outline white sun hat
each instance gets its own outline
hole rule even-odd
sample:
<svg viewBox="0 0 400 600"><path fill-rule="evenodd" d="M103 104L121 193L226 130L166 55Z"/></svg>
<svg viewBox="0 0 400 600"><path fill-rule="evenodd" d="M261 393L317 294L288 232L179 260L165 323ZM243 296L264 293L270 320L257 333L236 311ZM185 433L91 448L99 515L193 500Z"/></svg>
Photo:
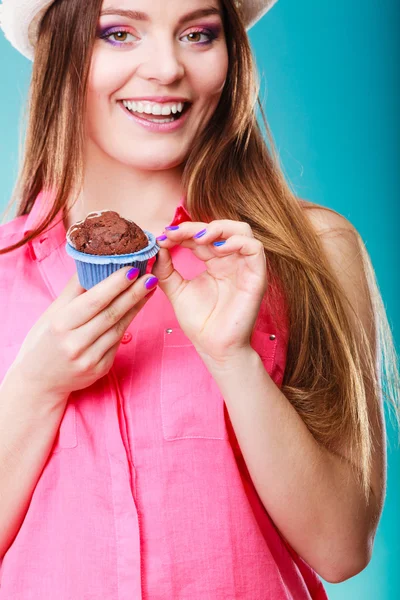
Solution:
<svg viewBox="0 0 400 600"><path fill-rule="evenodd" d="M0 6L0 26L3 31L6 38L14 47L28 59L33 60L34 56L34 50L37 38L39 25L42 18L47 10L54 0L4 0ZM246 28L250 29L278 0L234 0L235 4L240 8Z"/></svg>

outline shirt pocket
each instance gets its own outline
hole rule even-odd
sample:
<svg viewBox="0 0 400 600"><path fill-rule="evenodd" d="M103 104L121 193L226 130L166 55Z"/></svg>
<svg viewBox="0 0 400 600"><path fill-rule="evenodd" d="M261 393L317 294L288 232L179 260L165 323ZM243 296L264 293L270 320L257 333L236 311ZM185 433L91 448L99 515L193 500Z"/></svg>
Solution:
<svg viewBox="0 0 400 600"><path fill-rule="evenodd" d="M251 345L255 351L259 354L265 368L273 380L275 380L278 365L277 362L278 336L274 333L265 332L255 328L252 335Z"/></svg>
<svg viewBox="0 0 400 600"><path fill-rule="evenodd" d="M166 440L175 440L189 438L199 438L221 440L228 439L224 418L224 401L217 385L191 342L179 327L168 329L164 331L163 349L161 371L161 412L163 435Z"/></svg>
<svg viewBox="0 0 400 600"><path fill-rule="evenodd" d="M76 409L72 394L69 399L52 449L50 453L55 453L59 452L63 449L75 448L78 444L77 438L76 415ZM21 346L20 344L15 344L0 348L0 386L3 381L9 369L13 363L18 353Z"/></svg>
<svg viewBox="0 0 400 600"><path fill-rule="evenodd" d="M163 351L161 369L161 412L163 435L166 440L175 440L189 438L199 438L221 440L227 440L231 438L224 408L224 400L218 387L196 350L194 346L179 327L164 330ZM252 346L259 354L265 368L272 378L274 372L277 343L277 335L256 330L252 337ZM247 391L243 390L244 396Z"/></svg>

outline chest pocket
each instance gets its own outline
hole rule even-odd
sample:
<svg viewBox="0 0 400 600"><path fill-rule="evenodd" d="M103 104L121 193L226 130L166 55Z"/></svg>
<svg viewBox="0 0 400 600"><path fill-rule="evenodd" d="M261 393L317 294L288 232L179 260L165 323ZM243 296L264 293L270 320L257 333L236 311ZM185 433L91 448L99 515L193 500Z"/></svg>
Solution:
<svg viewBox="0 0 400 600"><path fill-rule="evenodd" d="M76 411L74 402L69 400L56 437L51 453L57 453L64 449L71 448L75 448L77 445L76 420ZM0 386L3 381L9 369L13 363L20 349L20 343L0 348Z"/></svg>
<svg viewBox="0 0 400 600"><path fill-rule="evenodd" d="M164 331L163 352L161 370L161 393L160 398L163 435L166 440L175 440L189 438L198 438L222 440L231 439L226 424L226 415L224 409L224 400L217 385L201 359L193 345L181 329L178 327ZM275 376L277 336L259 331L255 331L252 340L252 347L258 352L265 367L271 377Z"/></svg>

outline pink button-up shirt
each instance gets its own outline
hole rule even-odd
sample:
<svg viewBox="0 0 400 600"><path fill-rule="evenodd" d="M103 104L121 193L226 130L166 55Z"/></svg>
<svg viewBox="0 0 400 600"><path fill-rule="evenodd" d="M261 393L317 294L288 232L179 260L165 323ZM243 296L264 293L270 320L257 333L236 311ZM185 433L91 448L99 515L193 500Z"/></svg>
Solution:
<svg viewBox="0 0 400 600"><path fill-rule="evenodd" d="M125 332L110 373L90 387L71 394L55 443L34 491L24 522L0 565L0 600L286 600L327 599L319 577L284 541L265 510L252 483L238 445L221 394L189 339L182 333L169 301L159 288ZM54 301L75 271L75 263L65 252L66 233L63 221L17 251L0 256L0 382L13 361L27 333L46 308ZM251 345L260 354L265 368L278 386L283 382L288 332L275 326L265 310L260 312ZM30 214L0 226L0 247L11 245L37 224L50 199L41 192ZM171 251L175 266L188 279L204 270L204 266L189 249L178 246ZM171 225L190 220L182 198Z"/></svg>

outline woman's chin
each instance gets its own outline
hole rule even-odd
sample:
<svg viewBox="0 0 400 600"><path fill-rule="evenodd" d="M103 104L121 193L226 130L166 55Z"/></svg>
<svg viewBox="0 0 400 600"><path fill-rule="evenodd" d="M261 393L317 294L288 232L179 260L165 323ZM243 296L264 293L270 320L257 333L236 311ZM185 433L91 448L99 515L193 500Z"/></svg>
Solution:
<svg viewBox="0 0 400 600"><path fill-rule="evenodd" d="M115 160L128 165L133 168L140 170L168 170L176 168L186 160L187 156L180 153L177 157L171 158L171 153L169 150L167 156L162 153L158 154L151 152L147 157L145 152L141 153L140 157L131 155L115 156Z"/></svg>

